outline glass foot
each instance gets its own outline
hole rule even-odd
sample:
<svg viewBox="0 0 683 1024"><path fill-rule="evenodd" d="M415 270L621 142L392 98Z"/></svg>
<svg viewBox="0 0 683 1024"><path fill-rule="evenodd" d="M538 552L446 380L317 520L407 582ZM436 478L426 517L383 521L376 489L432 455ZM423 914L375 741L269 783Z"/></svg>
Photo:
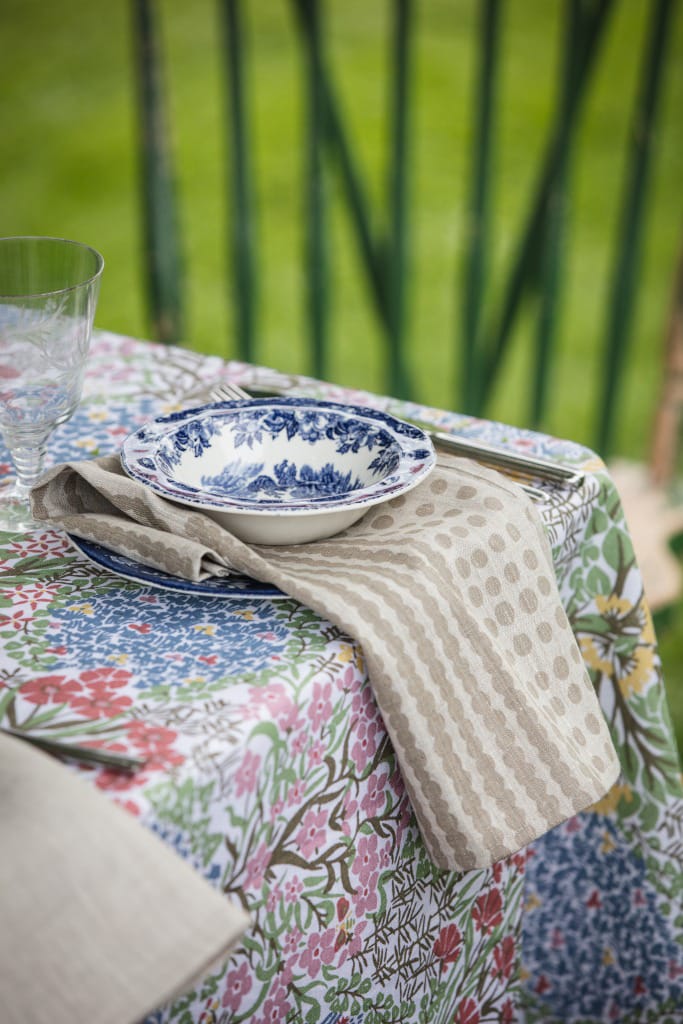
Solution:
<svg viewBox="0 0 683 1024"><path fill-rule="evenodd" d="M0 532L17 533L26 533L45 529L47 524L34 520L32 515L30 505L26 499L15 494L10 490L0 491Z"/></svg>

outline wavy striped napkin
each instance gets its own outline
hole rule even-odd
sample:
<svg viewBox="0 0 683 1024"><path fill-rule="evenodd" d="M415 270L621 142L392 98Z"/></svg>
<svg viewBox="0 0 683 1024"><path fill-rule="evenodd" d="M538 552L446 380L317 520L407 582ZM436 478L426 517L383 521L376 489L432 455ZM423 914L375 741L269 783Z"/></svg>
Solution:
<svg viewBox="0 0 683 1024"><path fill-rule="evenodd" d="M192 579L231 567L280 588L342 628L362 645L373 690L394 747L428 851L437 867L461 870L484 867L508 855L603 796L619 775L618 759L557 590L550 549L537 513L521 489L499 474L458 457L440 454L438 466L426 481L407 494L375 507L341 535L311 544L286 547L246 546L202 513L170 504L124 474L117 456L52 468L32 492L34 516L166 571Z"/></svg>

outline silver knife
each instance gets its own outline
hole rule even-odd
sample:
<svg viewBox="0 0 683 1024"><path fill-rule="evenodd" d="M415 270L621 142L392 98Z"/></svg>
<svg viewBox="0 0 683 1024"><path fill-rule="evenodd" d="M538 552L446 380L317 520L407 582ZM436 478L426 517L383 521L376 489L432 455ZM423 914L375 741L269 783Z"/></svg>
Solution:
<svg viewBox="0 0 683 1024"><path fill-rule="evenodd" d="M396 416L419 427L428 433L435 447L473 458L487 465L515 472L525 476L547 481L569 488L580 487L586 475L581 471L537 456L525 454L495 446L476 440L434 429L429 424L397 412ZM264 396L299 395L295 385L281 388L273 386L261 385L257 382L248 382L247 387L249 393ZM533 497L542 498L546 497L543 493L531 487L525 488Z"/></svg>

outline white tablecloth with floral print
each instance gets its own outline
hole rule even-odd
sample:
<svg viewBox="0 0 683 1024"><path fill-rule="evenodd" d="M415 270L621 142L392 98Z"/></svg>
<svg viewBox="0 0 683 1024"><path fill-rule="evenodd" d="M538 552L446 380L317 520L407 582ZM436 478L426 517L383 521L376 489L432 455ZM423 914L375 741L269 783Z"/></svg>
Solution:
<svg viewBox="0 0 683 1024"><path fill-rule="evenodd" d="M0 706L5 724L147 755L147 768L134 776L81 767L96 788L128 809L230 898L248 908L253 924L243 944L193 991L149 1017L149 1023L320 1022L327 1024L479 1024L485 1022L683 1022L683 792L650 615L617 494L600 460L576 444L371 395L308 382L319 395L388 409L447 429L585 466L586 483L574 492L549 488L541 511L551 540L560 591L622 761L622 778L603 801L494 868L461 875L435 870L426 856L364 668L362 653L353 640L292 599L228 599L167 591L133 582L94 567L57 532L0 536L3 576L0 598ZM95 333L83 403L73 419L56 430L49 449L54 462L113 451L130 431L220 375L252 380L254 368L101 332ZM0 447L0 473L10 470Z"/></svg>

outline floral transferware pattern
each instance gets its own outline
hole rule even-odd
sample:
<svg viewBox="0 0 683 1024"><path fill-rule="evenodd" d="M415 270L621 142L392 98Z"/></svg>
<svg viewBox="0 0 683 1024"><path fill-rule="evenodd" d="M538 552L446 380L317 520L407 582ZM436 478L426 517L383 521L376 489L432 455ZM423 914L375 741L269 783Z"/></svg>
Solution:
<svg viewBox="0 0 683 1024"><path fill-rule="evenodd" d="M592 468L583 488L572 493L549 490L544 513L564 602L622 758L623 776L604 800L493 869L458 875L433 869L425 854L364 669L362 654L352 640L294 600L222 600L148 588L93 568L59 534L0 535L5 580L0 602L0 708L8 724L147 756L145 771L129 778L103 769L82 769L100 790L161 836L229 898L247 907L254 922L242 945L192 992L148 1017L148 1024L234 1024L241 1021L335 1024L511 1024L515 1022L683 1022L683 799L652 625L617 496L601 465L576 444L326 386L320 396L379 407ZM100 333L94 337L84 402L72 421L54 432L54 460L106 453L151 417L172 411L169 395L200 391L226 368L220 360ZM235 379L250 369L234 363L229 369Z"/></svg>
<svg viewBox="0 0 683 1024"><path fill-rule="evenodd" d="M425 432L380 410L346 407L322 400L287 397L280 399L258 399L219 403L158 417L125 439L120 453L125 472L167 498L218 510L293 511L340 509L351 505L366 506L402 493L424 479L435 464L435 453Z"/></svg>

